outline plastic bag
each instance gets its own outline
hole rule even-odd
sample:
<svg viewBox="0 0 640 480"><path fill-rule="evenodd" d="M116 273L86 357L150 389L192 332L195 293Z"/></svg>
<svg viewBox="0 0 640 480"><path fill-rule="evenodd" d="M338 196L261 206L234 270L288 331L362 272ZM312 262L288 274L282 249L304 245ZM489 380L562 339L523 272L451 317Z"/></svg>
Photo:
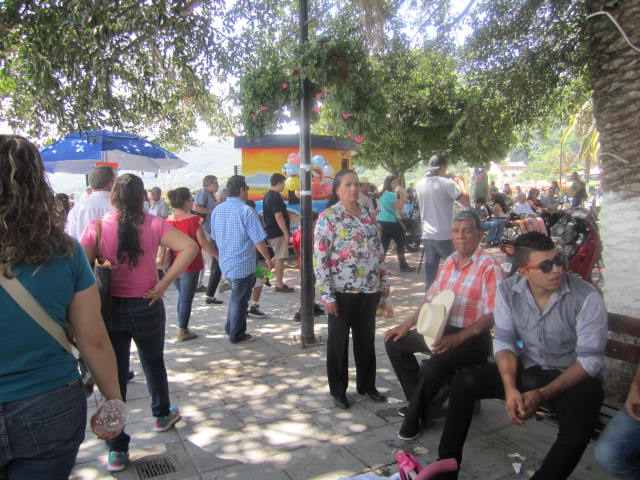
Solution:
<svg viewBox="0 0 640 480"><path fill-rule="evenodd" d="M381 299L376 312L376 316L387 318L394 318L394 312L392 303L389 297L385 297Z"/></svg>

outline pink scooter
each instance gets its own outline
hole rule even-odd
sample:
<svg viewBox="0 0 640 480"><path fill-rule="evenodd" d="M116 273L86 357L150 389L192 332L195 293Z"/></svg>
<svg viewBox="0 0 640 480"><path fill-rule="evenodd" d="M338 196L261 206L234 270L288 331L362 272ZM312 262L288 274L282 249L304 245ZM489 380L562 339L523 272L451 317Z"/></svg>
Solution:
<svg viewBox="0 0 640 480"><path fill-rule="evenodd" d="M404 452L398 452L394 455L398 463L398 467L401 480L425 480L432 479L434 476L442 473L458 471L458 464L456 459L450 458L439 460L424 467L420 463L412 454Z"/></svg>

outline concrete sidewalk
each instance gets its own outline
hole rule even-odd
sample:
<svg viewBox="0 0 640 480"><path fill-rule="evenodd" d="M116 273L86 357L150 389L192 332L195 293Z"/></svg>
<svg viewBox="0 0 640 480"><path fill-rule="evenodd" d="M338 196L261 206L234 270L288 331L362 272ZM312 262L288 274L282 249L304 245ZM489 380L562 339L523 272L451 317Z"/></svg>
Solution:
<svg viewBox="0 0 640 480"><path fill-rule="evenodd" d="M390 398L387 404L375 403L355 392L355 369L351 357L349 397L353 404L349 411L333 408L326 381L324 345L302 350L297 340L301 329L292 319L299 302L299 278L294 258L290 260L286 281L297 290L293 293L276 293L273 288L264 288L260 306L269 316L263 319L248 318L248 332L258 336L258 341L243 345L231 345L223 333L229 293L222 294L223 305L205 305L200 293L195 298L190 327L200 338L182 343L175 342L177 293L173 288L166 294L167 330L165 353L172 401L181 407L182 419L175 428L163 433L152 433L152 419L146 385L135 351L131 358L136 377L129 385L128 400L130 419L126 431L132 436L129 468L114 475L120 479L186 479L333 480L366 472L389 476L397 471L393 454L402 450L412 452L424 463L435 460L444 417L436 417L434 425L414 442L402 442L396 436L402 418L396 414L404 399L385 352L382 337L386 329L405 319L420 303L424 290L424 273L400 273L393 252L389 256L395 318L377 318L377 387ZM474 420L466 447L461 479L493 480L530 477L556 436L556 428L543 422L529 421L525 428L513 427L505 417L502 401L487 400L482 402L482 411ZM106 469L106 446L88 430L71 478L89 480L113 478ZM571 479L604 480L611 478L596 465L591 444ZM326 316L316 317L315 335L324 340L327 332ZM522 463L523 472L517 476L511 463ZM90 400L90 414L94 412L97 401L95 395ZM416 266L420 256L409 254L409 262Z"/></svg>

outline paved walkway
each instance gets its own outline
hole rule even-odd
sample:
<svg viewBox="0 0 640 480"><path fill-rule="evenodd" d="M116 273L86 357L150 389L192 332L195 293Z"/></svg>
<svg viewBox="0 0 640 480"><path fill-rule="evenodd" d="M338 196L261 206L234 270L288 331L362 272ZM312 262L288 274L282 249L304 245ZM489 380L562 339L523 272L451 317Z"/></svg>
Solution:
<svg viewBox="0 0 640 480"><path fill-rule="evenodd" d="M401 419L396 413L404 397L386 356L381 338L386 329L404 319L419 303L423 293L424 273L392 273L392 297L396 318L377 318L378 388L389 397L389 404L377 404L355 393L355 373L351 359L349 396L354 406L345 411L334 408L328 393L325 370L325 346L301 349L297 340L301 329L291 320L298 307L299 283L293 258L287 272L287 284L296 286L296 293L275 293L272 287L263 289L261 307L269 316L265 319L249 318L247 331L260 337L256 342L243 345L230 345L223 330L229 293L223 294L224 305L207 306L201 297L196 297L190 327L200 338L182 343L175 342L177 292L172 289L167 292L166 305L168 317L165 354L172 400L180 406L182 418L175 428L163 433L153 433L149 399L144 378L136 354L132 352L132 367L137 375L129 385L128 404L131 412L127 432L132 435L131 452L132 462L126 470L115 475L119 479L184 479L333 480L366 472L389 476L395 473L394 453L401 450L413 452L422 462L434 461L444 420L442 415L417 441L405 442L396 437ZM501 401L487 400L482 402L482 411L474 420L465 451L462 479L492 480L529 477L541 460L555 437L556 428L543 422L529 421L525 428L513 427L506 419ZM113 478L106 470L105 444L88 431L71 478L89 480ZM591 444L571 479L606 480L610 478L596 465ZM327 325L324 317L316 317L316 337L326 338ZM395 255L390 253L390 271L398 272ZM523 472L517 476L511 463L523 463ZM417 265L419 254L409 254L410 263ZM92 396L90 414L95 410L96 399Z"/></svg>

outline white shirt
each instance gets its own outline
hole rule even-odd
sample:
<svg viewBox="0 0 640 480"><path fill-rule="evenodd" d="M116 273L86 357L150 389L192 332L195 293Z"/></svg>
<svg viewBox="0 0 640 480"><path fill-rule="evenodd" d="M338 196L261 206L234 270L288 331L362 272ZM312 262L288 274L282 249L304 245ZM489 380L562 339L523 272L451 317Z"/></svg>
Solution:
<svg viewBox="0 0 640 480"><path fill-rule="evenodd" d="M535 214L528 203L522 203L516 202L513 208L514 213L518 215L535 215Z"/></svg>
<svg viewBox="0 0 640 480"><path fill-rule="evenodd" d="M433 240L449 240L451 237L450 231L451 231L453 215L453 206L456 199L461 195L461 191L457 184L450 178L438 176L428 176L419 181L416 186L416 191L422 222L422 238Z"/></svg>
<svg viewBox="0 0 640 480"><path fill-rule="evenodd" d="M79 240L87 224L91 221L102 216L106 213L115 210L110 199L110 192L106 191L95 191L84 200L74 206L70 211L68 215L65 231L71 236Z"/></svg>

